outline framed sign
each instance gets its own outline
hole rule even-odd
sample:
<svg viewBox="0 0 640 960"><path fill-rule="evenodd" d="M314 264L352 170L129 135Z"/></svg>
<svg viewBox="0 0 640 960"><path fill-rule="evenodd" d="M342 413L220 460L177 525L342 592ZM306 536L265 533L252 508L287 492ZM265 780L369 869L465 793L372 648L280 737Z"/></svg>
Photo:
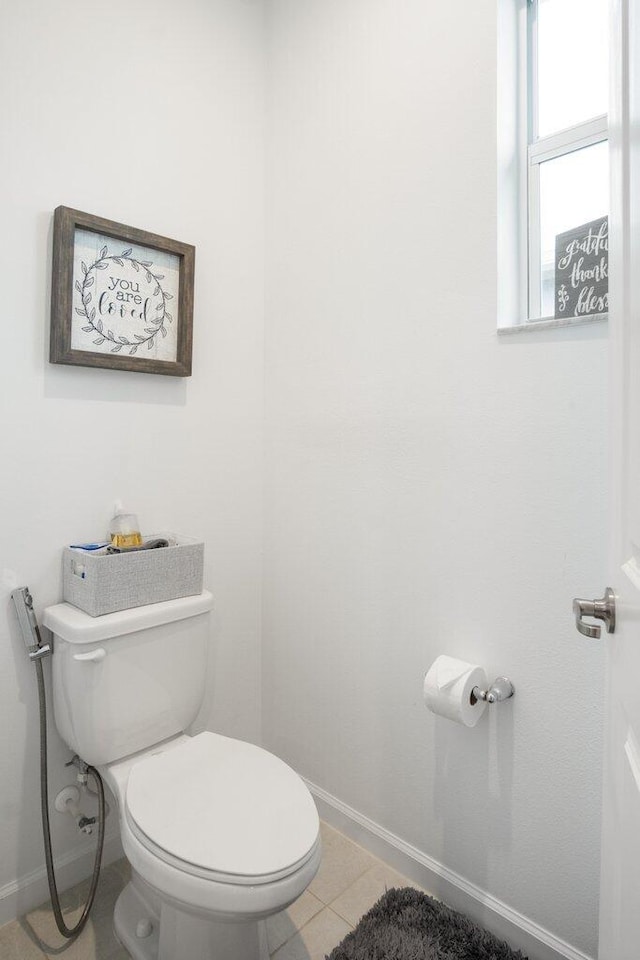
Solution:
<svg viewBox="0 0 640 960"><path fill-rule="evenodd" d="M608 216L589 222L556 236L555 247L555 318L591 316L608 313Z"/></svg>
<svg viewBox="0 0 640 960"><path fill-rule="evenodd" d="M196 250L193 246L72 209L61 206L55 210L54 223L50 358L52 363L109 368L175 376L191 376L194 263Z"/></svg>

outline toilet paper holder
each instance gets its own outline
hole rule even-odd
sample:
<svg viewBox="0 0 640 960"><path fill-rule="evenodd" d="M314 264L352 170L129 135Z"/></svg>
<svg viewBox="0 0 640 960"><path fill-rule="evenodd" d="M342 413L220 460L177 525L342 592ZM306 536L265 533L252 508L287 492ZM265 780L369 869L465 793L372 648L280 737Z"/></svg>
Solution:
<svg viewBox="0 0 640 960"><path fill-rule="evenodd" d="M501 676L495 679L492 685L486 690L482 690L477 686L473 687L470 698L472 706L478 700L486 701L489 704L506 700L512 697L515 692L515 687L509 678Z"/></svg>

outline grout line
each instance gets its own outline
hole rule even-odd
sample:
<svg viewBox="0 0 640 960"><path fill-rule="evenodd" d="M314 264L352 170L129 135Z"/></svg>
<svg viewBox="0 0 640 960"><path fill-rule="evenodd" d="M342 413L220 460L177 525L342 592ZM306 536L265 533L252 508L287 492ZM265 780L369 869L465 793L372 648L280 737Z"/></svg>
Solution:
<svg viewBox="0 0 640 960"><path fill-rule="evenodd" d="M354 926L352 924L351 920L350 920L341 914L339 910L336 908L329 908L334 910L332 911L351 927L351 929L354 929Z"/></svg>
<svg viewBox="0 0 640 960"><path fill-rule="evenodd" d="M344 923L346 923L350 930L355 929L353 923L340 915L338 912L327 905L325 905L322 912L321 910L303 924L303 926L297 930L294 935L301 934L304 929L310 925L312 921L318 918L325 909L331 914L332 914Z"/></svg>
<svg viewBox="0 0 640 960"><path fill-rule="evenodd" d="M309 890L323 905L325 907L329 908L332 903L346 892L355 883L363 877L369 870L374 868L372 866L368 866L360 873L354 879L348 886L329 901L325 901L313 890Z"/></svg>

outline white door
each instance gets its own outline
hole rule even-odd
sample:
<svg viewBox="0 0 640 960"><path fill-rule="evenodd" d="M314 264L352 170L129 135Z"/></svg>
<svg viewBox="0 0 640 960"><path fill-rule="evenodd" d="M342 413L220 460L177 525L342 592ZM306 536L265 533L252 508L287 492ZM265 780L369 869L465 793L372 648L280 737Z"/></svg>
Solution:
<svg viewBox="0 0 640 960"><path fill-rule="evenodd" d="M599 960L638 960L640 956L640 4L639 0L613 0L613 99L610 116L612 176L610 310L613 400L611 451L614 495L611 521L612 539L610 581L616 595L617 626L613 635L601 632L607 647L608 679L607 725L605 747Z"/></svg>

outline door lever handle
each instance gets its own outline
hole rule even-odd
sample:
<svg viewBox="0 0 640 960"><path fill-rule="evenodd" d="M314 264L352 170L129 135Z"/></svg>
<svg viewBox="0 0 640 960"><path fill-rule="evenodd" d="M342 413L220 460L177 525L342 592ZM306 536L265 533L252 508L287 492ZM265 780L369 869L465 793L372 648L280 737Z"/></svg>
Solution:
<svg viewBox="0 0 640 960"><path fill-rule="evenodd" d="M614 633L616 623L615 594L611 588L607 586L603 599L591 601L577 598L573 599L573 610L578 631L585 636L594 639L599 639L601 635L601 626L586 623L582 618L587 617L604 621L608 633Z"/></svg>

